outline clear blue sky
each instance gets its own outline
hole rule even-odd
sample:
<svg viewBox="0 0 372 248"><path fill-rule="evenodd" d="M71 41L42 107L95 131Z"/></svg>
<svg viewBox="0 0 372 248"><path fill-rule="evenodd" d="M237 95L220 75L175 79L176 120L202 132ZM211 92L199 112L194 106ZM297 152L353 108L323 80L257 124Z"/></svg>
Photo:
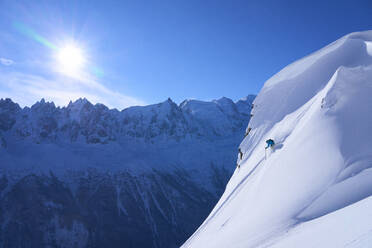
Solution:
<svg viewBox="0 0 372 248"><path fill-rule="evenodd" d="M225 96L236 100L251 93L258 93L264 82L286 65L320 48L350 32L372 29L372 0L338 1L261 0L253 1L192 0L124 1L26 1L2 0L0 6L0 97L11 97L25 106L42 97L63 105L70 99L85 96L93 102L101 102L120 109L128 105L157 103L170 97L178 103L186 98L208 100ZM81 48L86 60L78 76L65 75L59 71L56 55L60 49L70 42Z"/></svg>

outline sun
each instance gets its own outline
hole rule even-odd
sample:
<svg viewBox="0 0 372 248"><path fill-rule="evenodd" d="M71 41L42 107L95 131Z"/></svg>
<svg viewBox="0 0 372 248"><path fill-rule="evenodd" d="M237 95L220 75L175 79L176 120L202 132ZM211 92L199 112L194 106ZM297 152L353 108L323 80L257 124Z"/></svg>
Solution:
<svg viewBox="0 0 372 248"><path fill-rule="evenodd" d="M85 59L82 50L78 47L74 45L70 44L59 49L57 55L57 59L59 63L60 69L61 71L66 73L69 74L77 72L82 68L85 62Z"/></svg>

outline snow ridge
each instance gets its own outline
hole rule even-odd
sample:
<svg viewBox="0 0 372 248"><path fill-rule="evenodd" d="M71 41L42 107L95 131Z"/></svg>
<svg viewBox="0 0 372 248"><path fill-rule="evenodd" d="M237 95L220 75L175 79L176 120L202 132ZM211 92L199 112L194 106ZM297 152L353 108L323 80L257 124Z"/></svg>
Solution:
<svg viewBox="0 0 372 248"><path fill-rule="evenodd" d="M359 238L369 236L372 225L363 223L357 232L348 233L349 227L358 226L360 219L356 209L364 209L365 205L356 203L365 199L372 194L371 151L364 141L372 139L370 111L372 107L372 57L370 51L370 43L372 39L372 30L347 35L318 51L286 67L267 81L254 102L253 116L248 126L249 134L242 142L240 147L244 155L240 162L241 168L237 169L227 185L226 190L210 215L197 231L183 246L192 248L205 247L339 247L351 244L355 247L366 247L354 245ZM317 243L318 238L308 235L312 228L320 228L336 222L340 225L332 227L337 231L323 234L317 232L325 243ZM270 138L276 142L275 149L268 152L265 160L265 141ZM342 225L343 218L352 222ZM339 235L349 237L340 241ZM355 221L344 213L355 216ZM350 210L343 210L347 205ZM285 234L290 231L290 235Z"/></svg>

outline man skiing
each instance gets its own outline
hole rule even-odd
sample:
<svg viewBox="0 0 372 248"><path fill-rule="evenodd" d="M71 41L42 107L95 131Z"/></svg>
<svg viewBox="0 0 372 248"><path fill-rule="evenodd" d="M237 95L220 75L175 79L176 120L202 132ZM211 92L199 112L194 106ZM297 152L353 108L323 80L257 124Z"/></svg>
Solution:
<svg viewBox="0 0 372 248"><path fill-rule="evenodd" d="M266 140L267 147L266 145L265 149L266 149L270 147L273 149L275 144L274 140L270 139Z"/></svg>
<svg viewBox="0 0 372 248"><path fill-rule="evenodd" d="M265 149L265 161L267 158L267 152L266 154L267 149L271 147L271 151L273 151L275 143L274 140L270 139L266 140L267 147L266 145Z"/></svg>
<svg viewBox="0 0 372 248"><path fill-rule="evenodd" d="M243 151L242 153L241 149L240 147L238 151L239 153L240 160L242 160L243 156Z"/></svg>
<svg viewBox="0 0 372 248"><path fill-rule="evenodd" d="M240 146L238 150L239 154L239 159L242 160L243 156L243 151L242 153ZM240 168L240 162L237 162L237 167Z"/></svg>

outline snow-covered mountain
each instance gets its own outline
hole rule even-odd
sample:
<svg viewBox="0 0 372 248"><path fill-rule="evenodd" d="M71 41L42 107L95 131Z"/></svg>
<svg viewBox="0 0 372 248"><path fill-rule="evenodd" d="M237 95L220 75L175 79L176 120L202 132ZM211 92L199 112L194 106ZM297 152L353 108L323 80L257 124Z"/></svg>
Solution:
<svg viewBox="0 0 372 248"><path fill-rule="evenodd" d="M141 107L133 107L120 111L108 108L101 104L92 105L87 99L80 99L61 108L43 100L30 107L22 107L8 99L0 99L0 247L179 247L203 221L223 192L225 186L235 167L237 148L250 118L251 107L254 96L249 96L235 103L227 97L209 102L187 100L178 105L169 99L162 103Z"/></svg>
<svg viewBox="0 0 372 248"><path fill-rule="evenodd" d="M250 132L240 145L243 154L240 169L236 169L226 188L225 192L206 220L182 247L190 248L291 247L372 247L372 222L370 221L372 210L372 152L368 141L372 140L372 30L347 35L318 51L288 66L268 80L254 102L253 116L249 124ZM276 143L274 149L269 148L265 156L265 140L272 138Z"/></svg>

